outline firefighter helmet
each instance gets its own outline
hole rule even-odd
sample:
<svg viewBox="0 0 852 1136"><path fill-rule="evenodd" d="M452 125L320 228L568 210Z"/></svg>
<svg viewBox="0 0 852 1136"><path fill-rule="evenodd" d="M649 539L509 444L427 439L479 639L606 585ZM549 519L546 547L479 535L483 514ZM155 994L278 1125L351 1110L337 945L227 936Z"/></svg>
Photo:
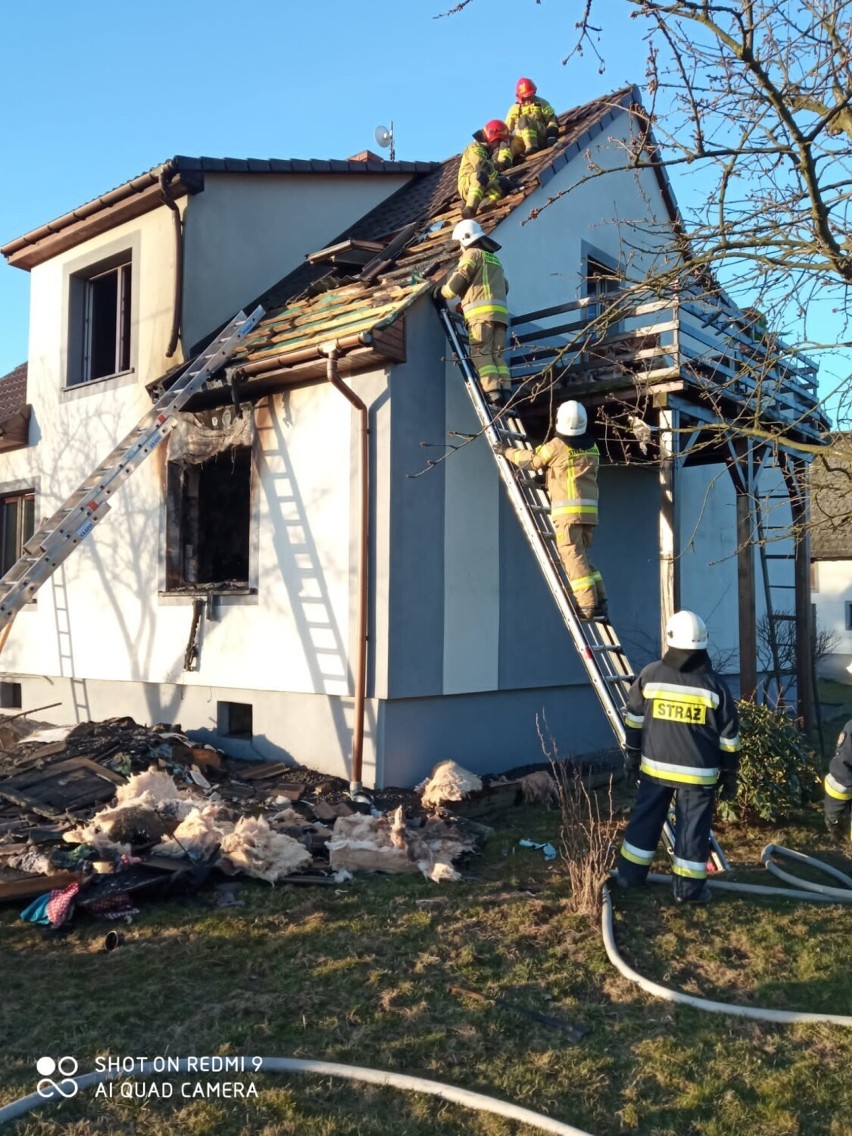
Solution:
<svg viewBox="0 0 852 1136"><path fill-rule="evenodd" d="M687 650L699 650L706 649L708 642L707 628L703 620L696 613L686 610L674 613L667 622L665 636L667 646Z"/></svg>
<svg viewBox="0 0 852 1136"><path fill-rule="evenodd" d="M588 419L586 411L583 406L575 400L570 400L561 404L557 411L555 427L558 433L565 436L577 436L586 432Z"/></svg>
<svg viewBox="0 0 852 1136"><path fill-rule="evenodd" d="M509 131L506 123L502 120L493 119L489 121L484 127L482 132L486 142L490 144L501 141L509 140Z"/></svg>
<svg viewBox="0 0 852 1136"><path fill-rule="evenodd" d="M466 219L459 222L455 227L452 234L452 239L460 244L464 249L477 241L483 238L485 234L480 224L474 220L470 219Z"/></svg>
<svg viewBox="0 0 852 1136"><path fill-rule="evenodd" d="M518 81L516 87L516 97L519 101L535 96L537 89L536 84L530 79L522 76Z"/></svg>

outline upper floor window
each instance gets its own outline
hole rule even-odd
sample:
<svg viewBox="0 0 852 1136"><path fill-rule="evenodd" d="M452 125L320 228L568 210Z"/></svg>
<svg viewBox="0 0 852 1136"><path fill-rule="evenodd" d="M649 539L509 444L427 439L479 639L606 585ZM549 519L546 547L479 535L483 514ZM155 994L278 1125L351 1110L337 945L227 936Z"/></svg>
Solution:
<svg viewBox="0 0 852 1136"><path fill-rule="evenodd" d="M120 374L131 370L132 284L132 270L131 253L127 250L70 276L69 348L69 369L67 385L72 386Z"/></svg>
<svg viewBox="0 0 852 1136"><path fill-rule="evenodd" d="M620 279L617 269L591 256L586 257L586 295L594 300L604 300L607 295L617 292L620 287Z"/></svg>
<svg viewBox="0 0 852 1136"><path fill-rule="evenodd" d="M22 554L24 543L34 534L35 506L35 493L29 490L0 496L0 575L4 575L16 562Z"/></svg>

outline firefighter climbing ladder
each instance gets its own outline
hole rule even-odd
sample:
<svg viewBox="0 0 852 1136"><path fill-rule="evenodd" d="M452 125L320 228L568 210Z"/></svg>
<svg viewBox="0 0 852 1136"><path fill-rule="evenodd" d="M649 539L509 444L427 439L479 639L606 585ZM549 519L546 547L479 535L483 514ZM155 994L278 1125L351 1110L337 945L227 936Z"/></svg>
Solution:
<svg viewBox="0 0 852 1136"><path fill-rule="evenodd" d="M498 472L507 490L509 498L620 747L624 749L626 738L623 716L629 690L635 676L613 627L605 620L581 620L573 603L570 584L557 549L556 536L550 518L549 500L545 490L533 471L520 468L503 459L497 459ZM476 413L488 442L507 442L515 448L533 449L521 420L504 409L495 419L480 390L475 371L469 357L462 322L441 303L438 310ZM715 838L711 833L711 860L716 871L727 870L728 864ZM673 818L671 814L664 828L664 839L669 855L673 855L674 841Z"/></svg>
<svg viewBox="0 0 852 1136"><path fill-rule="evenodd" d="M22 555L0 580L0 628L10 625L18 612L35 594L110 509L109 498L135 471L176 425L177 413L211 376L217 372L265 313L259 306L248 317L241 311L188 367L128 434L24 545Z"/></svg>

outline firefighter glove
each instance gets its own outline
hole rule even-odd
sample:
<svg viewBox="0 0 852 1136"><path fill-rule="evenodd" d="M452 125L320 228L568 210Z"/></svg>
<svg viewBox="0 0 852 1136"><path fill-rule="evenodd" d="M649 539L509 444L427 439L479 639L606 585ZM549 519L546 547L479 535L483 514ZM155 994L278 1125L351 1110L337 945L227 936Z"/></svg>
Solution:
<svg viewBox="0 0 852 1136"><path fill-rule="evenodd" d="M501 192L505 195L513 191L514 187L512 181L508 178L504 176L498 177L498 184Z"/></svg>
<svg viewBox="0 0 852 1136"><path fill-rule="evenodd" d="M508 443L498 440L490 443L493 451L496 455L505 457L512 448Z"/></svg>
<svg viewBox="0 0 852 1136"><path fill-rule="evenodd" d="M629 778L634 778L639 774L641 759L641 750L627 746L624 751L624 767L625 775Z"/></svg>
<svg viewBox="0 0 852 1136"><path fill-rule="evenodd" d="M483 168L479 168L476 173L477 182L482 187L487 186L490 180L489 173Z"/></svg>
<svg viewBox="0 0 852 1136"><path fill-rule="evenodd" d="M436 285L432 291L432 298L435 303L440 305L444 303L444 298L442 292L442 285Z"/></svg>
<svg viewBox="0 0 852 1136"><path fill-rule="evenodd" d="M728 802L735 800L737 792L737 775L736 771L727 769L721 769L719 776L717 790L719 801Z"/></svg>
<svg viewBox="0 0 852 1136"><path fill-rule="evenodd" d="M555 134L548 134L546 138L546 146L551 147L556 144L558 140L558 136Z"/></svg>

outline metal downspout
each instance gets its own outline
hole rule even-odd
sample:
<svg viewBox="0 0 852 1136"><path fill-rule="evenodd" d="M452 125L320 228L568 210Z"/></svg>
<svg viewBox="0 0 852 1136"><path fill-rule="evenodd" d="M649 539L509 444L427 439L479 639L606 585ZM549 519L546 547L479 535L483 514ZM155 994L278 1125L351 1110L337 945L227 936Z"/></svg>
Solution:
<svg viewBox="0 0 852 1136"><path fill-rule="evenodd" d="M360 524L358 564L357 638L358 646L354 680L354 711L350 795L361 793L364 727L369 593L368 588L369 566L368 535L369 531L369 412L363 401L340 379L337 369L339 350L337 342L322 344L319 350L327 359L326 375L328 380L358 411L360 420Z"/></svg>
<svg viewBox="0 0 852 1136"><path fill-rule="evenodd" d="M170 358L174 355L178 345L182 315L182 286L184 253L183 224L180 210L171 194L169 181L174 171L165 166L159 173L159 184L163 201L173 213L175 237L175 272L172 329L165 357Z"/></svg>

